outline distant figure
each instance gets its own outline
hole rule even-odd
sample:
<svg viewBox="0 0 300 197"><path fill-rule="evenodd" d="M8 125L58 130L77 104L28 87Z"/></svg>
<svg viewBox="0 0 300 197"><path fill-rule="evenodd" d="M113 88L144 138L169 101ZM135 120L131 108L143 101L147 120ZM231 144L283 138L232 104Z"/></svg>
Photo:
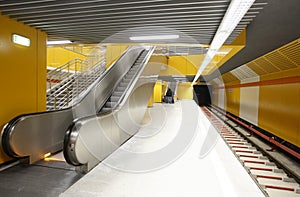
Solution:
<svg viewBox="0 0 300 197"><path fill-rule="evenodd" d="M163 101L166 103L174 103L173 93L171 89L169 87L168 89L165 96L164 95Z"/></svg>
<svg viewBox="0 0 300 197"><path fill-rule="evenodd" d="M173 94L173 93L171 89L169 87L166 93L166 96L171 96L172 98Z"/></svg>

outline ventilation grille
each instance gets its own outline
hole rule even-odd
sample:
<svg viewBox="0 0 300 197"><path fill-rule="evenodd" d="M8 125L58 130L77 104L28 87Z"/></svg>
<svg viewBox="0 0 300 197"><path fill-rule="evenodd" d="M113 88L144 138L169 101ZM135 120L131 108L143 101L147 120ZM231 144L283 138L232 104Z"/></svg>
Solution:
<svg viewBox="0 0 300 197"><path fill-rule="evenodd" d="M300 65L300 39L298 39L292 42L261 57L260 57L249 63L246 65L250 68L256 73L259 75L263 75L282 71L299 67Z"/></svg>

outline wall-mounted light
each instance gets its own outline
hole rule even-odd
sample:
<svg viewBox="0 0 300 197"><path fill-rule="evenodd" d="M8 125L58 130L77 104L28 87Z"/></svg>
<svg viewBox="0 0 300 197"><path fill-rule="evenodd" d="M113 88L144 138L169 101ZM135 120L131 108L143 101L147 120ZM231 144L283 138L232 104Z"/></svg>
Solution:
<svg viewBox="0 0 300 197"><path fill-rule="evenodd" d="M154 36L134 36L129 38L129 39L134 41L145 40L158 40L173 39L178 39L179 37L179 35L156 35Z"/></svg>
<svg viewBox="0 0 300 197"><path fill-rule="evenodd" d="M17 34L13 34L12 37L13 44L14 43L25 46L28 46L29 48L30 44L30 39L23 36L21 36Z"/></svg>
<svg viewBox="0 0 300 197"><path fill-rule="evenodd" d="M54 41L47 41L47 45L53 45L64 44L68 44L73 43L69 40L58 40Z"/></svg>

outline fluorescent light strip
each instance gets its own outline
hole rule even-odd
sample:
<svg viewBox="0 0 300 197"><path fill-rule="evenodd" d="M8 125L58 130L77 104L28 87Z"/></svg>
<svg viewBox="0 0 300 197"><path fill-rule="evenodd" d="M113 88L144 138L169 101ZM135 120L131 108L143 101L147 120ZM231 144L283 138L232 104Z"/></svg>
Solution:
<svg viewBox="0 0 300 197"><path fill-rule="evenodd" d="M130 37L130 40L136 41L143 40L157 40L172 39L178 39L179 37L179 35L157 35L155 36L136 36Z"/></svg>
<svg viewBox="0 0 300 197"><path fill-rule="evenodd" d="M47 45L51 45L64 44L68 44L73 43L69 40L59 40L55 41L47 41Z"/></svg>
<svg viewBox="0 0 300 197"><path fill-rule="evenodd" d="M205 57L197 72L197 73L192 83L192 85L196 82L204 70L212 60L217 52L221 47L236 27L247 12L254 2L256 0L232 0L218 29L216 33Z"/></svg>
<svg viewBox="0 0 300 197"><path fill-rule="evenodd" d="M29 47L30 45L30 39L19 35L17 34L13 34L12 37L13 42L17 44Z"/></svg>

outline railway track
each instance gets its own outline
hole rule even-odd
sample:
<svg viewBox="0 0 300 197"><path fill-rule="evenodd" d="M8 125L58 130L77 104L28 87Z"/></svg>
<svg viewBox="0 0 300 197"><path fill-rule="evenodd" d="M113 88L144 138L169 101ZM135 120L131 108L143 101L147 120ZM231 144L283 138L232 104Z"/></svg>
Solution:
<svg viewBox="0 0 300 197"><path fill-rule="evenodd" d="M267 196L274 197L282 196L289 197L300 197L300 187L298 182L293 177L289 176L289 173L282 166L277 164L276 160L275 160L267 155L255 144L249 140L249 136L245 135L246 134L240 132L241 126L238 130L238 125L234 122L230 120L220 112L212 108L205 107L201 107L202 110L206 115L211 122L213 126L217 129L220 135L253 179L263 191Z"/></svg>

